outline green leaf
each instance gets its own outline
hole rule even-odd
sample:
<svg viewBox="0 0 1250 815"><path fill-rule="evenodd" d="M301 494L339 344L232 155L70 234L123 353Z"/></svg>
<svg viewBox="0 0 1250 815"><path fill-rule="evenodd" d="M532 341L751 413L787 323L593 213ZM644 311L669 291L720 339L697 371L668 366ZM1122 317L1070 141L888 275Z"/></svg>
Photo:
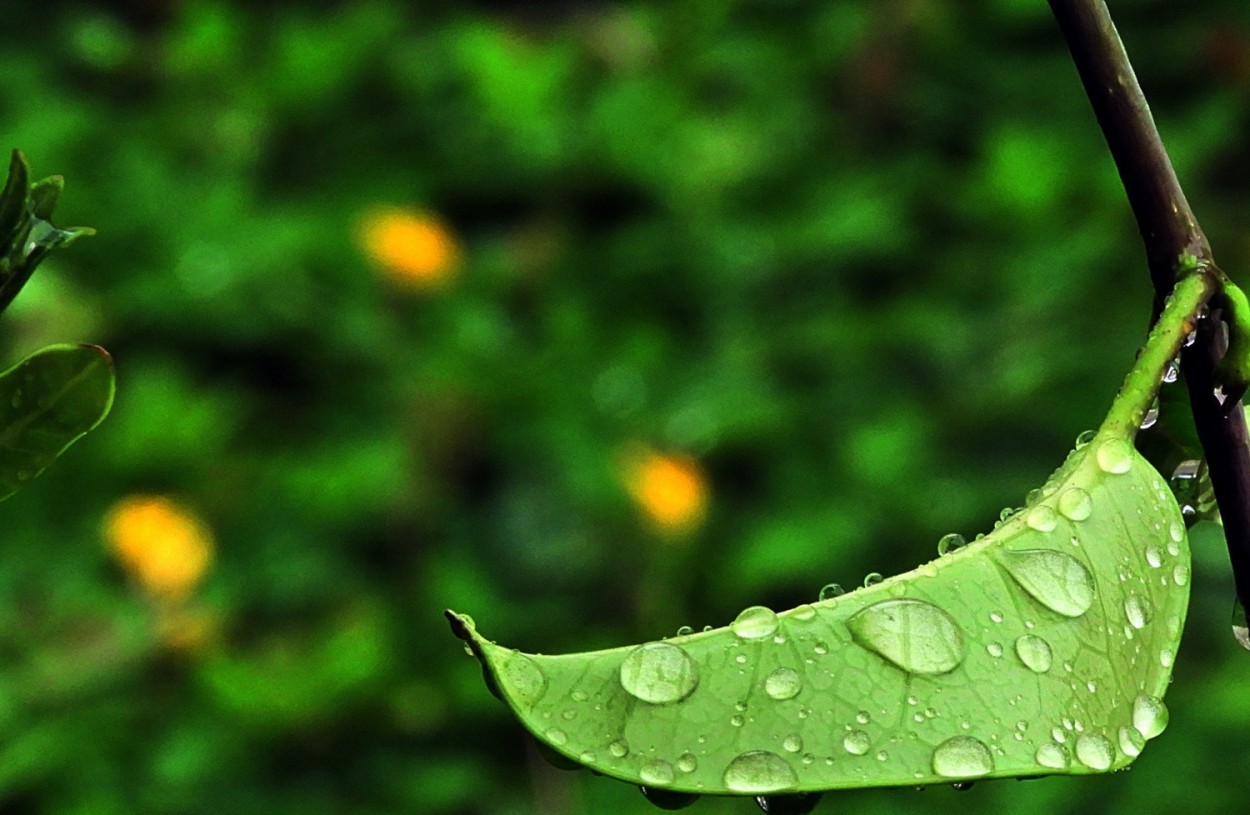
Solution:
<svg viewBox="0 0 1250 815"><path fill-rule="evenodd" d="M114 395L114 373L112 359L104 349L91 345L58 345L42 349L0 374L0 500L7 498L44 470L74 442L101 422L109 412Z"/></svg>
<svg viewBox="0 0 1250 815"><path fill-rule="evenodd" d="M1025 507L977 541L913 570L857 591L778 614L764 607L747 608L726 628L589 653L545 657L504 648L480 636L471 618L447 612L453 628L483 664L489 684L540 742L600 773L653 789L705 794L756 795L807 793L842 788L965 782L971 779L1108 772L1128 765L1167 724L1166 692L1186 613L1191 569L1186 531L1178 505L1158 472L1136 450L1131 442L1170 361L1216 283L1203 271L1180 282L1096 436L1078 446Z"/></svg>

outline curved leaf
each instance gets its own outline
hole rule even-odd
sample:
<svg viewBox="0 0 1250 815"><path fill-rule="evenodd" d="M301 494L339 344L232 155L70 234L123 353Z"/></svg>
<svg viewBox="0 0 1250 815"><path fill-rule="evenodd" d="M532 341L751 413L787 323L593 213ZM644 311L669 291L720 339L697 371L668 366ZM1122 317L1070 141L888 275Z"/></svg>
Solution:
<svg viewBox="0 0 1250 815"><path fill-rule="evenodd" d="M0 375L0 500L9 496L45 469L75 441L100 423L110 411L114 392L114 373L112 359L104 349L93 345L58 345L39 350Z"/></svg>
<svg viewBox="0 0 1250 815"><path fill-rule="evenodd" d="M1127 766L1168 723L1164 697L1186 615L1191 560L1181 510L1160 476L1131 443L1165 371L1215 284L1204 272L1181 280L1096 436L1076 448L1029 503L983 538L914 570L857 591L778 614L761 606L746 609L728 627L638 645L580 654L542 657L505 648L482 638L471 618L447 612L453 628L482 662L489 683L539 741L595 771L652 789L723 795L782 795L840 788L966 782L970 779L1106 772Z"/></svg>

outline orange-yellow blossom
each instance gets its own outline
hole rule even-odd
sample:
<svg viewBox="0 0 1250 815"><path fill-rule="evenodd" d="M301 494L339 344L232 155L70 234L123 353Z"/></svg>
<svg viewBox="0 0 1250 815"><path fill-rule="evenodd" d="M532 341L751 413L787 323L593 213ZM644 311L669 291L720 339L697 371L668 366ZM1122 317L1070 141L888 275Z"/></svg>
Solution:
<svg viewBox="0 0 1250 815"><path fill-rule="evenodd" d="M212 560L213 544L211 535L202 522L189 512L169 499L158 496L133 496L120 500L109 512L105 521L105 532L109 546L127 571L152 595L165 599L181 599L195 588L206 572Z"/></svg>
<svg viewBox="0 0 1250 815"><path fill-rule="evenodd" d="M368 213L363 220L359 234L360 246L373 262L401 282L423 287L443 282L455 271L460 255L459 244L446 225L432 215L403 209L387 208Z"/></svg>
<svg viewBox="0 0 1250 815"><path fill-rule="evenodd" d="M703 518L708 498L708 484L702 469L694 459L683 455L662 453L649 450L637 455L626 469L626 486L636 503L651 520L663 529L673 531L691 527Z"/></svg>

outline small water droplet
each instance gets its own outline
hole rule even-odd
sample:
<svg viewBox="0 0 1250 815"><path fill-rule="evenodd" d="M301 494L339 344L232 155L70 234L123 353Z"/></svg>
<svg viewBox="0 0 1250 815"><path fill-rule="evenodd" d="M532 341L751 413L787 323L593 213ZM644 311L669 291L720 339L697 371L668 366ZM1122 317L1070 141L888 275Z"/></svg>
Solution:
<svg viewBox="0 0 1250 815"><path fill-rule="evenodd" d="M735 727L742 727L745 722L744 717L740 715L733 715L730 720L730 724Z"/></svg>
<svg viewBox="0 0 1250 815"><path fill-rule="evenodd" d="M1156 398L1141 419L1139 426L1139 430L1147 430L1153 427L1157 422L1159 418L1160 412L1159 404Z"/></svg>
<svg viewBox="0 0 1250 815"><path fill-rule="evenodd" d="M861 646L878 654L895 665L911 673L935 675L951 671L962 661L965 647L962 632L949 614L931 603L912 599L895 599L880 602L862 609L847 621L853 640Z"/></svg>
<svg viewBox="0 0 1250 815"><path fill-rule="evenodd" d="M1153 619L1153 607L1148 599L1138 594L1131 594L1124 600L1124 608L1127 620L1136 629L1142 629Z"/></svg>
<svg viewBox="0 0 1250 815"><path fill-rule="evenodd" d="M1046 673L1050 669L1052 662L1052 654L1051 649L1047 641L1038 636L1030 634L1026 634L1019 637L1015 643L1015 649L1018 657L1025 666L1036 673Z"/></svg>
<svg viewBox="0 0 1250 815"><path fill-rule="evenodd" d="M822 587L818 596L820 601L826 601L835 599L845 594L845 589L836 583L830 583Z"/></svg>
<svg viewBox="0 0 1250 815"><path fill-rule="evenodd" d="M579 690L573 690L570 695L572 700L576 702L584 702L588 700L588 695L585 691Z"/></svg>
<svg viewBox="0 0 1250 815"><path fill-rule="evenodd" d="M1146 740L1135 728L1129 727L1121 727L1118 731L1118 740L1121 751L1130 757L1137 757L1141 752L1144 747Z"/></svg>
<svg viewBox="0 0 1250 815"><path fill-rule="evenodd" d="M1058 523L1058 518L1056 512L1050 507L1044 504L1029 510L1025 518L1027 525L1031 528L1043 533L1053 531L1056 527Z"/></svg>
<svg viewBox="0 0 1250 815"><path fill-rule="evenodd" d="M1078 617L1084 614L1093 604L1095 589L1093 580L1087 568L1073 556L1053 550L1036 549L1004 552L1003 558L1007 571L1026 592L1043 605L1055 612L1068 617Z"/></svg>
<svg viewBox="0 0 1250 815"><path fill-rule="evenodd" d="M1184 563L1179 563L1174 566L1172 576L1176 585L1181 586L1185 586L1189 582L1190 576L1190 567Z"/></svg>
<svg viewBox="0 0 1250 815"><path fill-rule="evenodd" d="M696 688L699 680L697 667L692 658L681 648L666 642L652 642L637 647L625 657L619 670L619 680L625 690L639 700L653 704L666 704L681 701L690 695Z"/></svg>
<svg viewBox="0 0 1250 815"><path fill-rule="evenodd" d="M948 533L940 538L937 545L937 549L939 556L944 556L953 552L965 546L967 542L963 535L956 533Z"/></svg>
<svg viewBox="0 0 1250 815"><path fill-rule="evenodd" d="M623 740L616 740L609 744L609 753L616 758L623 758L628 755L629 751L627 743Z"/></svg>
<svg viewBox="0 0 1250 815"><path fill-rule="evenodd" d="M990 613L989 617L992 622L998 624L1003 622L1004 618L1001 612L995 611Z"/></svg>
<svg viewBox="0 0 1250 815"><path fill-rule="evenodd" d="M843 737L843 746L846 751L853 755L860 756L864 755L870 750L871 744L871 740L867 733L861 730L851 730Z"/></svg>
<svg viewBox="0 0 1250 815"><path fill-rule="evenodd" d="M1039 746L1035 752L1034 759L1039 765L1052 769L1064 769L1068 767L1070 762L1070 756L1065 748L1052 742L1047 742Z"/></svg>
<svg viewBox="0 0 1250 815"><path fill-rule="evenodd" d="M779 624L778 616L772 610L762 606L754 606L744 609L730 625L730 629L739 637L743 639L760 639L774 635L777 631Z"/></svg>
<svg viewBox="0 0 1250 815"><path fill-rule="evenodd" d="M1115 756L1114 748L1109 740L1102 736L1093 734L1084 734L1078 737L1075 748L1077 760L1088 768L1098 771L1105 771L1113 764Z"/></svg>
<svg viewBox="0 0 1250 815"><path fill-rule="evenodd" d="M581 763L588 764L594 764L597 760L597 755L593 751L587 750L578 755Z"/></svg>
<svg viewBox="0 0 1250 815"><path fill-rule="evenodd" d="M797 776L789 764L777 754L767 751L751 751L739 755L730 762L723 775L723 783L726 788L735 792L752 793L764 793L787 789L796 786L798 782Z"/></svg>
<svg viewBox="0 0 1250 815"><path fill-rule="evenodd" d="M1164 647L1160 652L1159 659L1161 666L1165 668L1170 668L1173 666L1175 659L1175 651L1169 647Z"/></svg>
<svg viewBox="0 0 1250 815"><path fill-rule="evenodd" d="M1091 429L1083 431L1077 436L1074 444L1074 448L1078 450L1088 445L1096 436L1096 431Z"/></svg>
<svg viewBox="0 0 1250 815"><path fill-rule="evenodd" d="M1150 544L1146 546L1144 554L1147 562L1152 568L1159 568L1162 566L1163 556L1162 551L1154 544Z"/></svg>
<svg viewBox="0 0 1250 815"><path fill-rule="evenodd" d="M994 765L992 754L986 745L974 737L961 735L946 740L935 749L932 758L932 769L938 775L948 778L974 778L986 775L993 771Z"/></svg>
<svg viewBox="0 0 1250 815"><path fill-rule="evenodd" d="M814 653L818 655L824 655L828 653L828 647L826 643L822 641L818 641L813 648Z"/></svg>
<svg viewBox="0 0 1250 815"><path fill-rule="evenodd" d="M804 622L809 621L815 618L816 614L815 608L811 605L806 603L798 606L790 613L794 620Z"/></svg>
<svg viewBox="0 0 1250 815"><path fill-rule="evenodd" d="M1178 380L1180 369L1180 364L1179 359L1175 359L1169 362L1162 375L1161 382L1169 384L1174 383ZM1186 336L1185 345L1193 344L1189 337L1195 335L1196 331Z"/></svg>
<svg viewBox="0 0 1250 815"><path fill-rule="evenodd" d="M1001 644L995 642L991 642L986 645L986 650L989 655L994 658L1000 658L1004 652Z"/></svg>
<svg viewBox="0 0 1250 815"><path fill-rule="evenodd" d="M883 580L883 575L878 572L870 572L865 577L863 581L863 587L868 588L879 583Z"/></svg>
<svg viewBox="0 0 1250 815"><path fill-rule="evenodd" d="M803 741L800 735L796 733L792 733L783 740L783 747L787 752L796 753L801 751L803 747Z"/></svg>
<svg viewBox="0 0 1250 815"><path fill-rule="evenodd" d="M548 741L552 744L557 746L561 746L567 743L568 738L566 733L562 730L553 728L547 730L545 734Z"/></svg>
<svg viewBox="0 0 1250 815"><path fill-rule="evenodd" d="M802 680L797 672L789 668L778 668L765 679L764 687L766 692L772 699L781 701L791 699L798 695L802 688Z"/></svg>
<svg viewBox="0 0 1250 815"><path fill-rule="evenodd" d="M1087 491L1079 487L1071 487L1061 492L1057 500L1057 505L1060 513L1072 521L1082 521L1088 519L1092 513L1092 498Z"/></svg>
<svg viewBox="0 0 1250 815"><path fill-rule="evenodd" d="M660 786L671 784L675 779L675 773L672 765L666 761L657 759L644 763L639 771L640 778L646 783Z"/></svg>
<svg viewBox="0 0 1250 815"><path fill-rule="evenodd" d="M871 719L870 715L867 711L861 710L856 714L856 721L862 725L866 725L870 723Z"/></svg>
<svg viewBox="0 0 1250 815"><path fill-rule="evenodd" d="M690 753L685 753L677 759L677 768L684 773L690 773L695 771L699 765L696 756Z"/></svg>
<svg viewBox="0 0 1250 815"><path fill-rule="evenodd" d="M694 633L693 627L688 625L683 625L678 628L676 634L678 637L690 635Z"/></svg>
<svg viewBox="0 0 1250 815"><path fill-rule="evenodd" d="M1161 734L1165 729L1169 720L1169 713L1162 700L1157 697L1145 695L1140 695L1134 701L1132 716L1133 727L1147 739L1151 739Z"/></svg>
<svg viewBox="0 0 1250 815"><path fill-rule="evenodd" d="M1181 521L1172 521L1169 526L1169 535L1172 541L1173 542L1179 544L1185 539L1185 527Z"/></svg>

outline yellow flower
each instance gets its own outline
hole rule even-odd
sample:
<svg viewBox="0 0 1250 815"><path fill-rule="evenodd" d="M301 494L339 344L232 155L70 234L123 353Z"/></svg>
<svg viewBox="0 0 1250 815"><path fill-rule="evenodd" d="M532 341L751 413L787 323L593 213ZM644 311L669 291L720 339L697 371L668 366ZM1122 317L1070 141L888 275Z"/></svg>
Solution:
<svg viewBox="0 0 1250 815"><path fill-rule="evenodd" d="M188 511L166 498L158 496L132 496L119 501L109 512L105 520L105 534L110 547L123 566L147 592L161 599L180 600L191 592L203 577L211 562L213 550L213 539L206 527Z"/></svg>
<svg viewBox="0 0 1250 815"><path fill-rule="evenodd" d="M696 461L686 456L647 450L633 456L627 467L625 474L626 487L636 503L652 522L668 532L689 529L701 520L706 509L709 491L705 475Z"/></svg>
<svg viewBox="0 0 1250 815"><path fill-rule="evenodd" d="M444 224L432 215L400 209L378 209L365 216L358 235L360 247L371 260L394 278L402 282L421 287L428 287L445 281L454 273L460 257L460 248L457 241Z"/></svg>

